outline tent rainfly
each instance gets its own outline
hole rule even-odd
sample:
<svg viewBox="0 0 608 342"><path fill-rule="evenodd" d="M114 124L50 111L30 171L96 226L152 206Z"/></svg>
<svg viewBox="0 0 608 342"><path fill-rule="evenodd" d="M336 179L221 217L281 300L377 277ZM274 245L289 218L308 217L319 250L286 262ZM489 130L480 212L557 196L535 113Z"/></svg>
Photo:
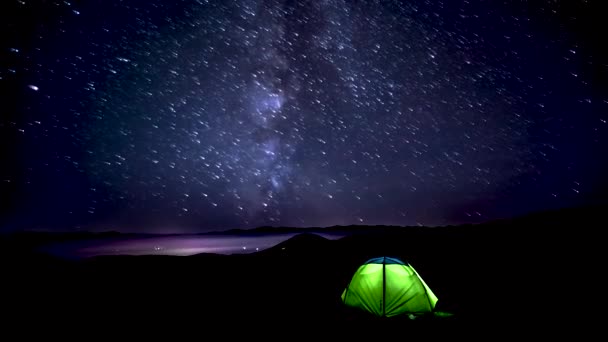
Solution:
<svg viewBox="0 0 608 342"><path fill-rule="evenodd" d="M391 317L403 314L419 314L433 312L438 299L410 264L395 258L385 257L377 257L369 260L359 267L341 296L343 303L349 306L359 308L381 317Z"/></svg>

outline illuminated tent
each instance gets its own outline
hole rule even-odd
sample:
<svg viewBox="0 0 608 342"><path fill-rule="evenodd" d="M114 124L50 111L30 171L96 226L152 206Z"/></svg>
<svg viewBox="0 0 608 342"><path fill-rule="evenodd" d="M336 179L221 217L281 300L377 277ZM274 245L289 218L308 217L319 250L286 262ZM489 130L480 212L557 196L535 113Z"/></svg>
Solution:
<svg viewBox="0 0 608 342"><path fill-rule="evenodd" d="M390 317L402 314L419 314L433 312L438 299L418 274L412 266L397 259L388 257L372 258L359 267L341 296L343 303L349 306L359 308L381 317Z"/></svg>

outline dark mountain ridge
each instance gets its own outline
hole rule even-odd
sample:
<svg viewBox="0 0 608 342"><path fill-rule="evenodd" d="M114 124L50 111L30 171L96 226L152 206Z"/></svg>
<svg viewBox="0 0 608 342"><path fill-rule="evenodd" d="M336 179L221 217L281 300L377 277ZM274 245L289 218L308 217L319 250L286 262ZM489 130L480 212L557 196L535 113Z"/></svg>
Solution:
<svg viewBox="0 0 608 342"><path fill-rule="evenodd" d="M431 334L450 333L453 326L486 329L491 326L512 331L530 328L549 334L557 323L564 329L577 326L581 318L591 314L597 304L589 296L589 286L599 280L601 260L605 260L601 227L605 226L602 210L585 210L562 211L482 224L428 228L422 227L345 227L356 232L338 240L329 240L309 230L266 250L249 254L232 255L204 254L185 257L159 256L117 256L97 257L80 260L64 260L40 254L17 252L19 246L7 246L6 236L0 257L5 293L10 293L3 307L14 314L10 318L29 322L52 319L74 322L85 319L91 322L103 322L106 316L116 321L150 323L179 326L199 322L273 322L274 326L280 322L327 322L354 327L374 319L343 307L339 297L358 267L369 258L380 256L396 257L411 264L439 298L437 309L454 313L451 323L433 320ZM399 325L408 324L406 317L395 320Z"/></svg>

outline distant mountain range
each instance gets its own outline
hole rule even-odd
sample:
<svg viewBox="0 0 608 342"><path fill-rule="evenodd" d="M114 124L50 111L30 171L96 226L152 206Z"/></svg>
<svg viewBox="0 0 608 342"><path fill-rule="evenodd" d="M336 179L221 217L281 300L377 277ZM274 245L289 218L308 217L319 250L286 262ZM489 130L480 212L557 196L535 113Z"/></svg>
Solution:
<svg viewBox="0 0 608 342"><path fill-rule="evenodd" d="M302 228L292 227L280 227L264 226L251 229L234 229L193 234L160 234L138 233L122 233L117 231L95 232L83 231L75 232L24 231L0 234L0 246L14 244L38 245L58 241L73 241L91 239L119 238L121 239L184 235L235 236L251 236L304 233L346 235L373 234L380 234L400 232L420 232L429 230L436 231L452 230L486 231L493 228L508 227L512 229L522 229L532 233L529 228L558 230L560 227L570 229L585 227L603 227L608 226L605 221L608 206L581 207L539 212L512 218L496 220L477 224L467 224L452 226L429 227L425 226L390 226L382 225L370 226L358 225Z"/></svg>
<svg viewBox="0 0 608 342"><path fill-rule="evenodd" d="M309 227L305 228L264 226L251 229L232 229L224 231L216 231L197 234L200 235L238 235L271 234L310 233L341 234L345 233L349 234L358 233L381 232L392 232L403 229L411 230L430 229L437 229L459 227L489 227L511 225L529 225L534 224L541 225L563 226L583 223L587 225L605 220L608 213L608 205L604 206L595 206L571 208L536 212L512 218L499 219L481 223L472 224L452 225L432 227L426 226L397 226L377 225L373 226L361 225L357 225L321 227Z"/></svg>

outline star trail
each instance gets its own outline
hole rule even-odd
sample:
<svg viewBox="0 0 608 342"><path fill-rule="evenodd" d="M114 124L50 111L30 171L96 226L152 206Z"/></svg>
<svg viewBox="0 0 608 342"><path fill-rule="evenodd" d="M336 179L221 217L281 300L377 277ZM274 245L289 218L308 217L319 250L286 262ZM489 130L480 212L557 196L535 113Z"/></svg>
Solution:
<svg viewBox="0 0 608 342"><path fill-rule="evenodd" d="M582 27L590 11L588 1L547 1L540 5L487 1L283 1L279 0L193 1L22 1L6 3L0 71L3 94L1 181L4 228L92 229L151 232L189 232L268 225L305 227L355 224L440 225L479 222L542 210L606 202L607 97L605 91L606 60L594 55L594 42Z"/></svg>

